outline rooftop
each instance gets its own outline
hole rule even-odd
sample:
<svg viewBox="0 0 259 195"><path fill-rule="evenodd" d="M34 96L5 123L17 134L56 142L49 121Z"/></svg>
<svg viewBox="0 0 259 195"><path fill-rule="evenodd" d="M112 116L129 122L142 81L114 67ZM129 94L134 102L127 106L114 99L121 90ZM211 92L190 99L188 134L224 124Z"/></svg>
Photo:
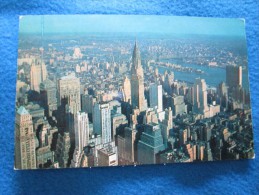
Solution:
<svg viewBox="0 0 259 195"><path fill-rule="evenodd" d="M18 114L22 115L29 114L29 112L24 108L26 107L21 106L17 111Z"/></svg>

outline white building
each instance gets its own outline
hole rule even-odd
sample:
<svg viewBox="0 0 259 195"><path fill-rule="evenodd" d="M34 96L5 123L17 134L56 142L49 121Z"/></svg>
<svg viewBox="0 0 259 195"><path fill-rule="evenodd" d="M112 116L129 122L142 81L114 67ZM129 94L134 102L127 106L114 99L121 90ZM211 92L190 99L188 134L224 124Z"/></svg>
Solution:
<svg viewBox="0 0 259 195"><path fill-rule="evenodd" d="M160 85L156 83L152 83L150 86L149 94L150 98L150 107L154 108L157 107L157 111L160 112L163 110L163 96L162 85Z"/></svg>
<svg viewBox="0 0 259 195"><path fill-rule="evenodd" d="M108 103L104 103L100 104L96 103L94 106L93 113L93 121L94 133L99 134L102 136L102 143L104 144L110 142L111 142L111 111Z"/></svg>
<svg viewBox="0 0 259 195"><path fill-rule="evenodd" d="M194 111L202 114L206 117L209 116L209 109L207 101L207 87L206 83L204 79L197 78L195 81L194 88Z"/></svg>
<svg viewBox="0 0 259 195"><path fill-rule="evenodd" d="M89 140L89 123L88 114L84 112L78 112L75 118L75 147L81 152L86 145L87 147Z"/></svg>

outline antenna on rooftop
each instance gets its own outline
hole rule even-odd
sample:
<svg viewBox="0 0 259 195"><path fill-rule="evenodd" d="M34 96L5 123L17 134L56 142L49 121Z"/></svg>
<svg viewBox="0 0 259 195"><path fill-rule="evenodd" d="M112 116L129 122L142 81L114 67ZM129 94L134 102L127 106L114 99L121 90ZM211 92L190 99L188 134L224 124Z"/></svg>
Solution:
<svg viewBox="0 0 259 195"><path fill-rule="evenodd" d="M42 14L41 19L41 50L40 48L41 52L41 65L43 61L43 53L44 49L43 48L43 44L44 30L44 17Z"/></svg>

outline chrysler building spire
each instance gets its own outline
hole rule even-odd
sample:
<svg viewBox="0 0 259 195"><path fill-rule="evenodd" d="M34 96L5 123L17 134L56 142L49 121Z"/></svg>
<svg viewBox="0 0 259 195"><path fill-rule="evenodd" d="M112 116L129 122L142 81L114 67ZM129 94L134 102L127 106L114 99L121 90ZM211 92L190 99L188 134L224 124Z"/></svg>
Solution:
<svg viewBox="0 0 259 195"><path fill-rule="evenodd" d="M132 62L131 73L132 75L135 74L139 77L143 77L142 78L144 77L142 65L141 67L141 61L140 52L136 41L135 40L135 44L132 57Z"/></svg>

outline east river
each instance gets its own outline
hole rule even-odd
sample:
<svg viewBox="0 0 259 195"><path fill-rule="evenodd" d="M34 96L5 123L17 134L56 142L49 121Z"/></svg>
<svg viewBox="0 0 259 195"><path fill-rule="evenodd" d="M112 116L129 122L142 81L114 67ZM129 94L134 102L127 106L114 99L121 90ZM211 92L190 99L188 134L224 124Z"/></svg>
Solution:
<svg viewBox="0 0 259 195"><path fill-rule="evenodd" d="M206 83L211 87L215 87L218 86L219 83L223 81L226 82L226 72L225 68L215 67L204 66L200 65L188 64L180 64L185 67L190 67L195 69L199 69L205 73L201 74L193 72L181 72L173 69L169 67L159 67L159 73L162 74L167 70L173 71L175 76L175 80L184 81L191 83L194 83L195 79L201 77L199 78L205 79ZM243 86L246 90L249 89L248 74L247 68L246 70L243 70L242 75L243 75L242 79L242 84Z"/></svg>

